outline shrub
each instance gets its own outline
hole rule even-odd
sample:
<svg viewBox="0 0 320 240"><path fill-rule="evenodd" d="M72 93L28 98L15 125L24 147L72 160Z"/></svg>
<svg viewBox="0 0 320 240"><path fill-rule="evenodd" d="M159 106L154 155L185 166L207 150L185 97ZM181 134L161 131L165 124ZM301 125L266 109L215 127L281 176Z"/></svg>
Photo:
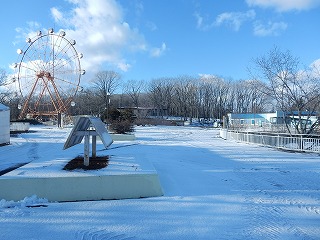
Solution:
<svg viewBox="0 0 320 240"><path fill-rule="evenodd" d="M123 134L130 132L133 132L134 130L133 121L134 123L134 115L132 110L127 110L129 109L118 111L120 110L115 109L111 109L109 113L109 118L108 118L110 125L109 124L110 129L116 133Z"/></svg>

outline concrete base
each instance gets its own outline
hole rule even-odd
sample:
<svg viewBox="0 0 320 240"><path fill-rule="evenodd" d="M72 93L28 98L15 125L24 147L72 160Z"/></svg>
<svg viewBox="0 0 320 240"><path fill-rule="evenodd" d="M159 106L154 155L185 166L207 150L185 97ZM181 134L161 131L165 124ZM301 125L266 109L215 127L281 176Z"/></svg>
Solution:
<svg viewBox="0 0 320 240"><path fill-rule="evenodd" d="M108 167L100 170L92 170L88 171L80 170L72 172L61 170L68 160L55 160L45 163L31 163L4 175L0 177L0 199L19 201L28 196L35 195L41 198L45 198L51 201L72 201L91 200L116 199L137 198L162 196L163 194L158 177L157 173L146 159L138 163L133 157L111 157L110 162Z"/></svg>

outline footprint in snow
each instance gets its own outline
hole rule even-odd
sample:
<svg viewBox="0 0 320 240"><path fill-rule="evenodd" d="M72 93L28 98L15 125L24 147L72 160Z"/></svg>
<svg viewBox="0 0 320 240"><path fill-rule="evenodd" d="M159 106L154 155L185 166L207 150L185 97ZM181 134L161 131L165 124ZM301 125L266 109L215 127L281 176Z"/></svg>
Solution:
<svg viewBox="0 0 320 240"><path fill-rule="evenodd" d="M132 237L125 234L121 234L110 232L108 232L103 229L93 229L82 230L77 232L75 238L77 240L139 240L135 237Z"/></svg>

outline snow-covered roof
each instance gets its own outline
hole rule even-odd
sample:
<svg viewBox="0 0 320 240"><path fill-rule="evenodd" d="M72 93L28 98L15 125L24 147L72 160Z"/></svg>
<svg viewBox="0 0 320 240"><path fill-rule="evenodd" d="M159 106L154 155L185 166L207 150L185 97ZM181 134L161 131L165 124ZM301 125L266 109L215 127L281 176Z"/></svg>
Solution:
<svg viewBox="0 0 320 240"><path fill-rule="evenodd" d="M9 110L9 107L6 106L0 103L0 111L5 111Z"/></svg>

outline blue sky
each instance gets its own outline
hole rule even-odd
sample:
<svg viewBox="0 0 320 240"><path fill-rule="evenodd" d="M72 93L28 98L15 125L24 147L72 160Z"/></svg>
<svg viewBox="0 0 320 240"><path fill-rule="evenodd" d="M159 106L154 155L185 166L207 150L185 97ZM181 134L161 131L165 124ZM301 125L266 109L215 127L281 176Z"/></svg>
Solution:
<svg viewBox="0 0 320 240"><path fill-rule="evenodd" d="M267 53L272 47L277 46L283 50L290 50L293 55L299 58L302 64L307 66L320 59L320 0L166 0L68 0L46 0L18 0L2 2L0 12L1 35L0 42L0 68L5 68L10 73L9 65L19 60L16 49L25 47L25 37L34 35L38 29L44 31L52 27L57 31L62 29L66 31L68 37L77 41L76 49L83 53L82 66L87 72L82 81L88 81L98 70L114 70L120 72L125 80L148 80L161 77L174 77L182 75L196 76L200 74L216 75L237 80L250 78L247 69L252 63L252 59Z"/></svg>

